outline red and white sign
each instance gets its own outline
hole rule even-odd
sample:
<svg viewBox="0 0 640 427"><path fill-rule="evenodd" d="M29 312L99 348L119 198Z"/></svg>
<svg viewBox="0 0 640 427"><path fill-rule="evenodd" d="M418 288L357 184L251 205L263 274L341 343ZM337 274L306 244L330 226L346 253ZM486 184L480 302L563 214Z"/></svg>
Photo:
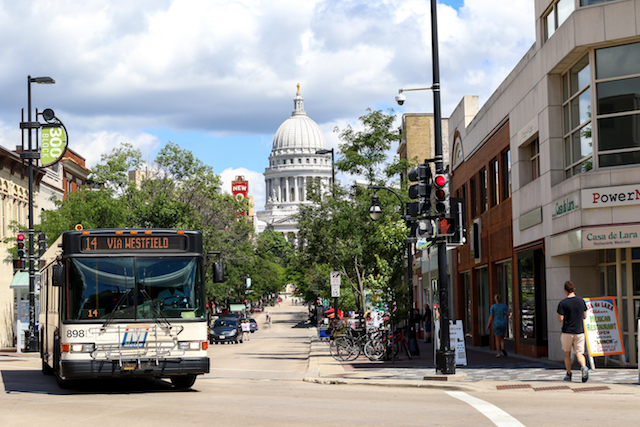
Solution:
<svg viewBox="0 0 640 427"><path fill-rule="evenodd" d="M232 193L238 202L241 202L247 198L248 194L248 189L249 185L247 180L245 180L243 176L237 176L235 180L231 182L232 186ZM246 212L238 212L239 215L246 215Z"/></svg>
<svg viewBox="0 0 640 427"><path fill-rule="evenodd" d="M636 205L640 204L640 184L610 187L586 189L581 190L582 209L607 207Z"/></svg>

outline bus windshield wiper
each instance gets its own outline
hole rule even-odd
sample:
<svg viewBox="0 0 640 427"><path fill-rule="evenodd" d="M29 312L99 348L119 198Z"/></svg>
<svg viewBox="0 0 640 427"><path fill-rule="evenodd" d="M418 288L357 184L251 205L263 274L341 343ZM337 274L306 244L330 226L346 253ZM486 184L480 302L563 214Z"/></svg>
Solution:
<svg viewBox="0 0 640 427"><path fill-rule="evenodd" d="M106 330L106 327L112 322L115 317L115 313L120 307L123 303L130 292L131 292L132 288L128 288L120 297L112 311L109 314L106 318L104 323L101 328L102 331Z"/></svg>
<svg viewBox="0 0 640 427"><path fill-rule="evenodd" d="M153 304L153 301L150 296L142 286L139 291L145 300L151 302L151 307L154 320L160 325L164 324L167 328L171 329L171 325L168 320L155 304Z"/></svg>

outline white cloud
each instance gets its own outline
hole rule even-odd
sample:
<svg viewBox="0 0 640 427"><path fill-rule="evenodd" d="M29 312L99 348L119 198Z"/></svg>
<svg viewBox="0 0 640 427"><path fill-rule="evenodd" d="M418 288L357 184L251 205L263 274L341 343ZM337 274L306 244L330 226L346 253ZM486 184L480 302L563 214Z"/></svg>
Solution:
<svg viewBox="0 0 640 427"><path fill-rule="evenodd" d="M48 87L34 86L32 93L34 108L53 108L69 130L71 146L91 164L121 142L130 142L148 156L162 143L152 130L218 135L219 146L203 145L197 152L221 151L215 158L214 171L244 167L255 170L266 163L266 158L255 160L256 152L264 158L265 135L272 135L292 110L296 83L301 82L307 113L324 131L330 148L337 148L338 141L332 127L355 123L367 108L383 109L393 105L397 111L432 111L431 92L410 92L402 110L392 103L398 89L431 86L431 31L429 3L422 0L349 1L339 0L240 0L232 2L217 0L114 0L106 2L32 0L28 1L0 0L0 39L12 42L0 44L0 91L2 98L0 105L0 144L10 149L21 141L18 126L20 109L26 107L25 76L52 76L57 84ZM459 10L439 3L438 11L443 116L447 116L465 95L478 95L483 103L534 42L534 8L532 0L466 0ZM233 143L224 140L224 135L255 135L255 141L233 152L222 150ZM261 173L254 172L256 184L264 185Z"/></svg>

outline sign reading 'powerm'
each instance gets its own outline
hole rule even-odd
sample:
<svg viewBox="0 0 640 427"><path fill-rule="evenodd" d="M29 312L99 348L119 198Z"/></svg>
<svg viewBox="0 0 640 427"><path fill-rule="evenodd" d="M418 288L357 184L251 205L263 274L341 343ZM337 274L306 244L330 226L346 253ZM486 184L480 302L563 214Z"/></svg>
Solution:
<svg viewBox="0 0 640 427"><path fill-rule="evenodd" d="M152 251L156 250L161 251L187 251L187 238L181 235L169 236L133 236L129 235L109 236L99 235L101 236L82 236L80 250L83 252L102 251L100 252L119 251Z"/></svg>

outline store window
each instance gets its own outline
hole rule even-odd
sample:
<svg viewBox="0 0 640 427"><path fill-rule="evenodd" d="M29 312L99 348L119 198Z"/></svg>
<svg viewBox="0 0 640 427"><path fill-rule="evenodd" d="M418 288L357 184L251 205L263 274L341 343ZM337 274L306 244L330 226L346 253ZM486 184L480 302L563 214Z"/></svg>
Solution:
<svg viewBox="0 0 640 427"><path fill-rule="evenodd" d="M595 64L597 103L598 146L598 159L600 167L615 166L640 163L640 43L635 43L595 50Z"/></svg>
<svg viewBox="0 0 640 427"><path fill-rule="evenodd" d="M592 152L593 150L591 116L592 112L591 105L591 95L589 55L585 55L562 77L563 83L563 125L565 156L565 178L589 171L593 168Z"/></svg>
<svg viewBox="0 0 640 427"><path fill-rule="evenodd" d="M542 249L538 249L523 252L518 254L518 284L519 290L518 294L520 299L519 303L520 311L518 314L519 331L521 343L539 346L544 346L548 344L547 332L546 299L545 269L544 266L544 255Z"/></svg>
<svg viewBox="0 0 640 427"><path fill-rule="evenodd" d="M545 41L549 39L555 32L558 27L568 18L575 8L574 0L557 0L552 4L543 17Z"/></svg>

